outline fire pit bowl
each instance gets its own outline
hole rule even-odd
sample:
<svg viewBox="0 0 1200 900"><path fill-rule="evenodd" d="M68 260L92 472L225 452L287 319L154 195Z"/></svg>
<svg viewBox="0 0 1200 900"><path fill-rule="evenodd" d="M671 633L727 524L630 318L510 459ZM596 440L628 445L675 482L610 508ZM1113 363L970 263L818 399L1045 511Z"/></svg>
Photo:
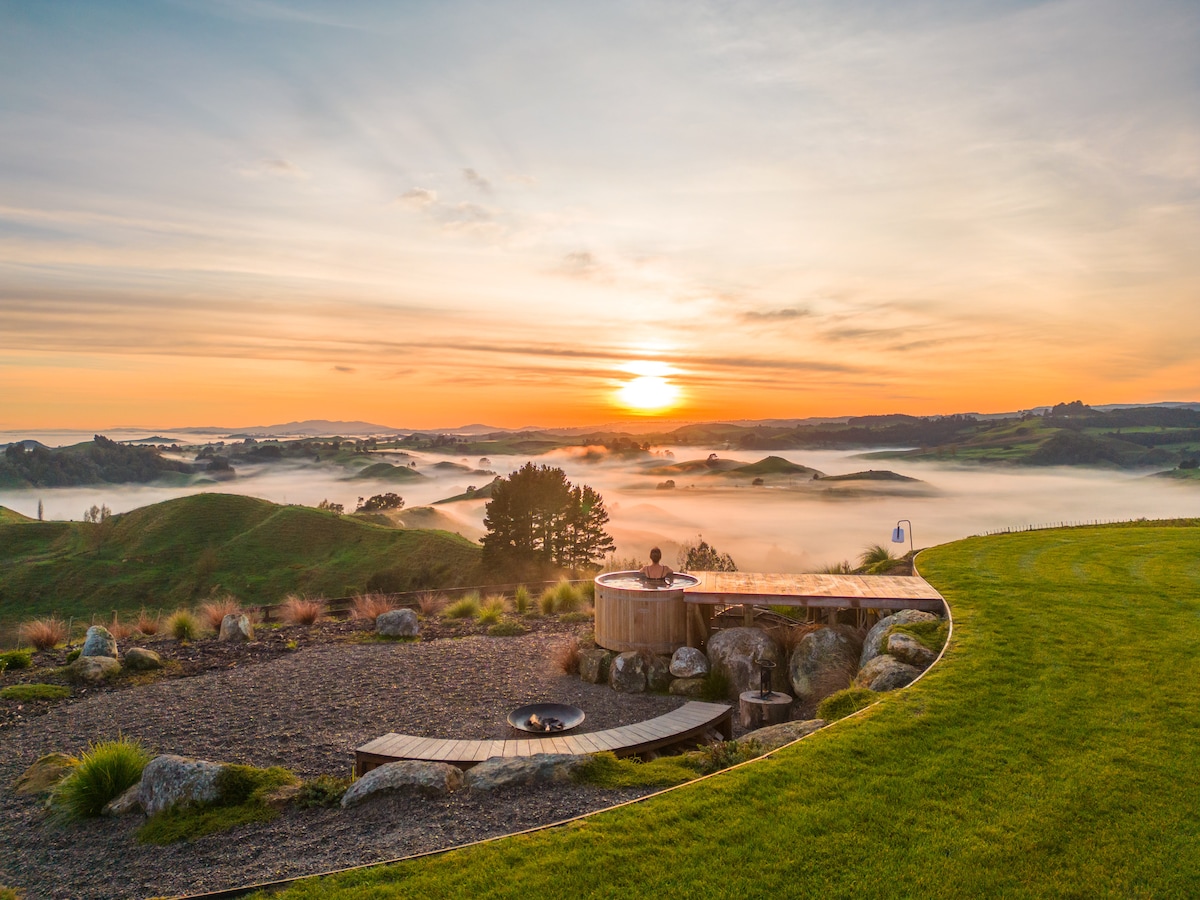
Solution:
<svg viewBox="0 0 1200 900"><path fill-rule="evenodd" d="M541 735L550 735L563 733L572 730L584 721L585 715L581 709L571 705L556 703L537 703L520 707L509 714L506 721L513 727L523 731ZM540 723L545 723L545 727L541 727Z"/></svg>

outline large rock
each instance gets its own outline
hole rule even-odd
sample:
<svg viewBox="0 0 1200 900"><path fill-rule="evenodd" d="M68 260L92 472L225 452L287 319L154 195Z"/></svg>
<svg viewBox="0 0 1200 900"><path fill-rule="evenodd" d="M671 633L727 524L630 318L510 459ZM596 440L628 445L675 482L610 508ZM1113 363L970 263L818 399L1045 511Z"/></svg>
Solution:
<svg viewBox="0 0 1200 900"><path fill-rule="evenodd" d="M927 621L933 621L939 618L930 613L911 609L899 611L880 620L870 630L864 642L859 661L860 668L864 666L872 659L884 652L883 640L888 629L896 625Z"/></svg>
<svg viewBox="0 0 1200 900"><path fill-rule="evenodd" d="M689 697L695 698L702 697L705 691L706 681L705 677L697 677L693 678L678 678L673 680L669 688L669 693L673 695Z"/></svg>
<svg viewBox="0 0 1200 900"><path fill-rule="evenodd" d="M609 680L613 689L620 692L637 693L644 692L646 688L645 660L641 653L634 651L630 651L619 654L613 659L609 674Z"/></svg>
<svg viewBox="0 0 1200 900"><path fill-rule="evenodd" d="M859 649L856 641L837 629L825 627L817 629L804 635L796 646L791 655L788 668L789 681L797 699L808 702L815 702L849 685L855 672Z"/></svg>
<svg viewBox="0 0 1200 900"><path fill-rule="evenodd" d="M217 777L224 768L223 764L172 755L161 755L151 760L143 770L139 793L139 799L147 815L151 816L180 803L207 804L218 799Z"/></svg>
<svg viewBox="0 0 1200 900"><path fill-rule="evenodd" d="M88 628L80 657L107 657L116 659L118 655L117 643L115 638L104 626L94 625Z"/></svg>
<svg viewBox="0 0 1200 900"><path fill-rule="evenodd" d="M342 797L341 806L347 808L357 805L378 794L384 793L417 791L439 793L448 793L463 787L465 775L461 769L446 763L404 760L383 765L368 772L352 784Z"/></svg>
<svg viewBox="0 0 1200 900"><path fill-rule="evenodd" d="M913 681L920 673L916 668L885 654L874 658L860 670L855 680L856 686L868 688L880 692L889 691L905 686Z"/></svg>
<svg viewBox="0 0 1200 900"><path fill-rule="evenodd" d="M415 637L419 635L420 629L417 615L413 610L405 608L392 610L383 613L376 617L375 624L376 632L382 636L395 637Z"/></svg>
<svg viewBox="0 0 1200 900"><path fill-rule="evenodd" d="M763 747L764 752L776 749L808 735L823 727L827 724L825 720L818 719L801 721L791 721L769 726L745 733L738 739L742 741L755 740Z"/></svg>
<svg viewBox="0 0 1200 900"><path fill-rule="evenodd" d="M710 667L709 661L706 655L698 649L690 647L679 647L672 656L670 664L670 673L677 678L692 678L701 677L709 673Z"/></svg>
<svg viewBox="0 0 1200 900"><path fill-rule="evenodd" d="M587 760L587 755L555 754L538 754L528 757L493 757L467 770L465 777L467 787L473 790L491 790L516 785L542 784L569 781L573 772Z"/></svg>
<svg viewBox="0 0 1200 900"><path fill-rule="evenodd" d="M116 798L105 805L101 811L101 816L116 817L143 811L140 795L140 784L134 784Z"/></svg>
<svg viewBox="0 0 1200 900"><path fill-rule="evenodd" d="M245 614L226 614L222 621L218 637L218 641L247 642L253 639L253 628L249 619Z"/></svg>
<svg viewBox="0 0 1200 900"><path fill-rule="evenodd" d="M131 670L142 671L161 669L164 665L161 656L154 651L145 648L133 647L127 650L124 657L125 666Z"/></svg>
<svg viewBox="0 0 1200 900"><path fill-rule="evenodd" d="M611 664L616 654L608 650L598 648L580 651L580 678L585 682L595 684L602 684L608 680Z"/></svg>
<svg viewBox="0 0 1200 900"><path fill-rule="evenodd" d="M936 659L937 654L909 635L903 634L892 634L887 639L886 648L887 654L903 662L922 670L929 667Z"/></svg>
<svg viewBox="0 0 1200 900"><path fill-rule="evenodd" d="M47 792L71 772L78 763L77 759L66 754L53 752L39 758L17 778L13 785L14 792L20 795L32 795Z"/></svg>
<svg viewBox="0 0 1200 900"><path fill-rule="evenodd" d="M772 680L772 690L787 691L789 686L786 669L781 664L781 654L779 646L773 638L761 629L742 627L719 630L708 642L707 652L711 668L725 673L730 682L729 697L734 700L742 693L749 690L758 690L761 684L760 671L757 662L761 659L776 663Z"/></svg>
<svg viewBox="0 0 1200 900"><path fill-rule="evenodd" d="M97 685L102 683L107 679L120 673L121 665L115 658L104 656L85 657L81 656L67 666L67 674L70 679L78 683Z"/></svg>
<svg viewBox="0 0 1200 900"><path fill-rule="evenodd" d="M646 660L646 681L648 690L656 692L664 692L668 690L673 679L670 672L668 657L655 655Z"/></svg>

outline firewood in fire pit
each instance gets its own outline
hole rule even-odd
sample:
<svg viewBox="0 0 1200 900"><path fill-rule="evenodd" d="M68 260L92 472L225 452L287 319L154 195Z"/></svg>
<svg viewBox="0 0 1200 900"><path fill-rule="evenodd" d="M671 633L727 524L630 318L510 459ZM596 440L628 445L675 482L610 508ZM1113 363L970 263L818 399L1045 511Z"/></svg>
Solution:
<svg viewBox="0 0 1200 900"><path fill-rule="evenodd" d="M543 732L564 730L565 724L559 719L555 717L547 717L543 719L536 714L531 714L527 724L531 729L543 731Z"/></svg>

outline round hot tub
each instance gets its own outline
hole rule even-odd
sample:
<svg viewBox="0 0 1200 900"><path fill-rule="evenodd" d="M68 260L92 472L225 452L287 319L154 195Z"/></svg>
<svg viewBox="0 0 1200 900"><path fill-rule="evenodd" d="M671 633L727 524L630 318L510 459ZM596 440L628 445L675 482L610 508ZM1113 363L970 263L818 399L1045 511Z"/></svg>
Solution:
<svg viewBox="0 0 1200 900"><path fill-rule="evenodd" d="M687 637L686 609L684 601L684 589L699 584L699 577L675 572L668 583L651 580L634 571L603 573L595 578L595 641L600 646L617 652L636 651L669 654L685 644Z"/></svg>

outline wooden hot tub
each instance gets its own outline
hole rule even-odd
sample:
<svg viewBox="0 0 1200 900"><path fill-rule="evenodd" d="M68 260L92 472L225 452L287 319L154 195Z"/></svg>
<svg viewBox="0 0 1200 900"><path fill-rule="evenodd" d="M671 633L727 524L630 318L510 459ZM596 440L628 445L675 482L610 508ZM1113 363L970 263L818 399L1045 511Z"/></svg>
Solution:
<svg viewBox="0 0 1200 900"><path fill-rule="evenodd" d="M645 651L668 655L687 643L687 612L684 600L684 589L698 584L700 579L688 574L673 574L669 585L656 583L646 579L636 571L605 573L595 578L595 641L600 646L617 652Z"/></svg>

